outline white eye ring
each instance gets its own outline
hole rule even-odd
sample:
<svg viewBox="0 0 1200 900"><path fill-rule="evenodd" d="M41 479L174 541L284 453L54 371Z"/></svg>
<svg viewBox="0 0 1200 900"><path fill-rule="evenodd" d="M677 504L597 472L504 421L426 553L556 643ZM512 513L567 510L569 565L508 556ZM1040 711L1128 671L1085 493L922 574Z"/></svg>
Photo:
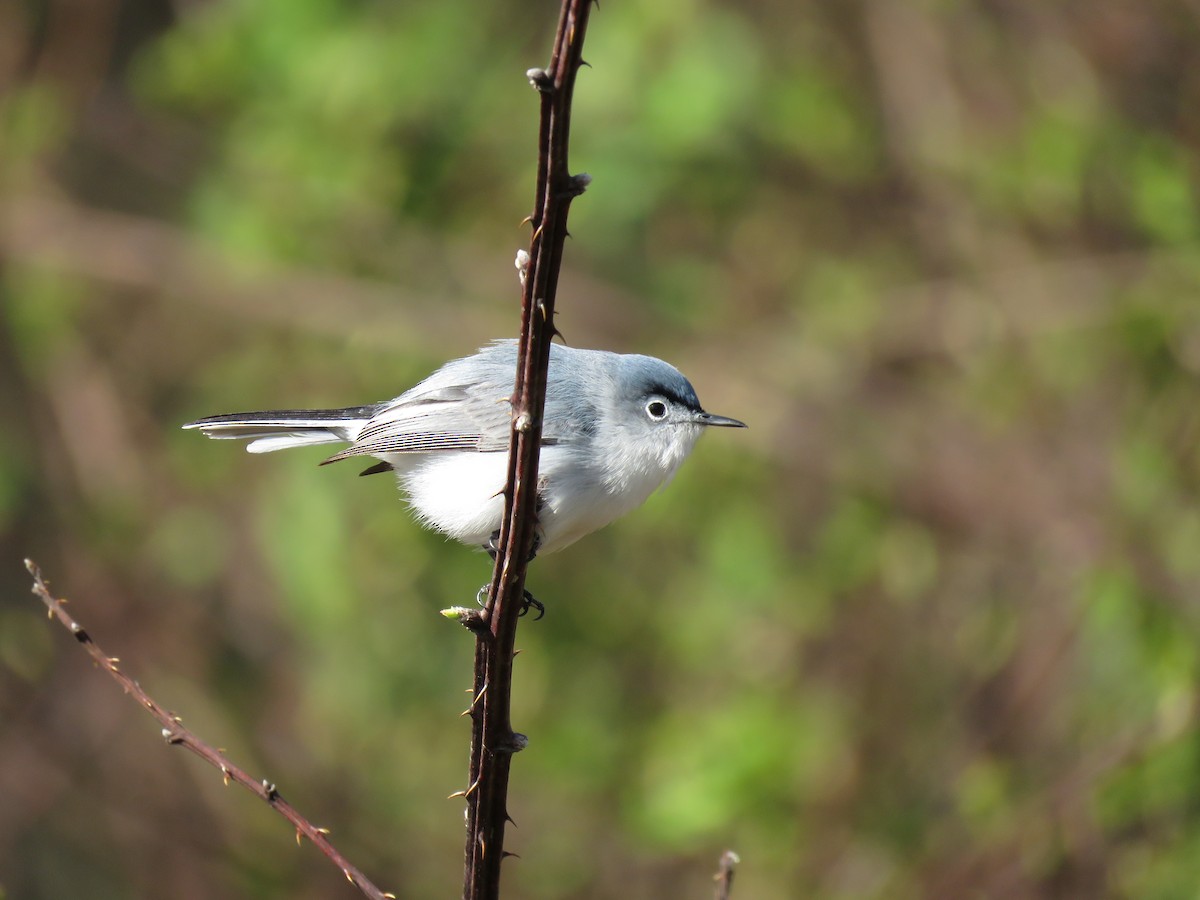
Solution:
<svg viewBox="0 0 1200 900"><path fill-rule="evenodd" d="M658 421L665 419L668 413L668 406L663 400L656 399L650 401L645 408L647 413L651 419Z"/></svg>

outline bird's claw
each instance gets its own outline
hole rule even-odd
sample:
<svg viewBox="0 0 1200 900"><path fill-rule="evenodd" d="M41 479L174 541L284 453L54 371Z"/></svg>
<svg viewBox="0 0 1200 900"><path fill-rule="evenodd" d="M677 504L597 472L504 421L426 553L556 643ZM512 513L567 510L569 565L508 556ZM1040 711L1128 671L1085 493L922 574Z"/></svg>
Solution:
<svg viewBox="0 0 1200 900"><path fill-rule="evenodd" d="M483 548L488 554L491 559L495 561L501 549L500 540L500 530L496 529L489 537L487 541L483 544ZM529 555L526 561L531 563L536 556L542 542L541 534L535 531L532 544Z"/></svg>
<svg viewBox="0 0 1200 900"><path fill-rule="evenodd" d="M545 616L545 606L532 595L528 590L524 590L522 606L519 616L523 617L529 612L530 608L536 609L538 614L533 621L539 620Z"/></svg>
<svg viewBox="0 0 1200 900"><path fill-rule="evenodd" d="M540 620L545 614L545 606L533 596L529 590L523 590L523 596L521 610L518 616L525 617L531 608L538 611L534 621ZM476 601L479 606L485 607L490 593L490 584L485 584L477 591Z"/></svg>

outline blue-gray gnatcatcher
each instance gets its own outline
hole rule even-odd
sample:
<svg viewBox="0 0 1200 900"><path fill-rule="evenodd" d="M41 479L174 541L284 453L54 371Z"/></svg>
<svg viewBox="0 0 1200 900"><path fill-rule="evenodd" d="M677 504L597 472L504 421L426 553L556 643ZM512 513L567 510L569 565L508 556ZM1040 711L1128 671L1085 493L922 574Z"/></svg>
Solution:
<svg viewBox="0 0 1200 900"><path fill-rule="evenodd" d="M512 425L510 400L516 367L517 346L512 340L495 342L470 356L449 362L419 384L392 400L368 406L329 410L280 410L212 416L184 425L212 437L249 439L252 454L316 444L347 442L351 445L323 461L327 463L355 456L370 456L382 460L362 474L395 471L421 522L460 541L494 551L503 513L508 444ZM691 384L674 366L653 357L580 349L554 344L551 348L539 470L537 553L555 552L641 505L654 490L667 483L692 449L707 426L746 427L742 422L704 412Z"/></svg>

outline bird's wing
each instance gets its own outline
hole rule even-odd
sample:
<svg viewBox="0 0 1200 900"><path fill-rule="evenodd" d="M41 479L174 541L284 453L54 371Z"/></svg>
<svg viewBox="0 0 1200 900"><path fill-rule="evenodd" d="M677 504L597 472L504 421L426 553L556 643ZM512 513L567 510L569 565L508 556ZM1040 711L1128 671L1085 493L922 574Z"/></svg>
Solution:
<svg viewBox="0 0 1200 900"><path fill-rule="evenodd" d="M421 383L389 403L381 405L357 435L352 445L325 461L330 462L354 456L461 451L496 452L507 450L512 426L511 398L515 373L516 343L506 340L485 347L476 356L450 362ZM586 432L593 425L594 413L591 403L564 403L565 382L555 368L555 354L551 358L551 378L542 430L542 446L552 445Z"/></svg>
<svg viewBox="0 0 1200 900"><path fill-rule="evenodd" d="M424 453L442 451L493 451L507 449L511 422L510 388L485 382L473 384L442 384L423 390L419 386L381 409L363 428L352 445L330 458L328 462L359 455L381 455L399 453Z"/></svg>

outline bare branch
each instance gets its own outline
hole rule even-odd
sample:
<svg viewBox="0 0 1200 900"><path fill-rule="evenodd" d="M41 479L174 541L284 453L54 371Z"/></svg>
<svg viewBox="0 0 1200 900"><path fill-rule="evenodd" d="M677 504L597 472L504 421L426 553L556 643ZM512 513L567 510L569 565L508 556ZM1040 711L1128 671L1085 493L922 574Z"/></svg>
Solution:
<svg viewBox="0 0 1200 900"><path fill-rule="evenodd" d="M512 410L512 427L505 494L505 515L500 532L498 553L484 613L488 633L476 640L472 743L469 779L464 887L466 900L493 900L498 897L507 821L507 785L512 754L524 748L527 738L511 729L510 704L513 651L518 618L525 605L525 574L534 543L537 508L537 476L551 339L554 335L554 307L570 202L585 189L590 179L585 175L572 175L567 167L571 102L592 0L563 0L550 66L525 73L540 96L539 151L534 210L529 219L533 232L527 261L522 258L522 318Z"/></svg>
<svg viewBox="0 0 1200 900"><path fill-rule="evenodd" d="M732 884L736 865L740 863L740 858L733 850L726 850L720 858L718 872L713 876L716 883L715 900L730 900Z"/></svg>
<svg viewBox="0 0 1200 900"><path fill-rule="evenodd" d="M395 895L381 891L341 854L328 840L328 830L314 825L281 796L275 785L268 781L254 779L215 748L201 739L183 725L181 718L162 707L137 682L118 668L119 659L108 655L64 608L65 600L56 598L51 594L38 566L31 560L25 559L25 566L34 579L32 591L46 606L51 617L56 618L69 631L101 668L114 678L130 696L162 725L162 736L169 745L185 748L220 771L226 785L232 782L240 785L263 800L294 826L298 844L303 836L310 841L337 866L349 881L365 896L374 900L395 900Z"/></svg>

